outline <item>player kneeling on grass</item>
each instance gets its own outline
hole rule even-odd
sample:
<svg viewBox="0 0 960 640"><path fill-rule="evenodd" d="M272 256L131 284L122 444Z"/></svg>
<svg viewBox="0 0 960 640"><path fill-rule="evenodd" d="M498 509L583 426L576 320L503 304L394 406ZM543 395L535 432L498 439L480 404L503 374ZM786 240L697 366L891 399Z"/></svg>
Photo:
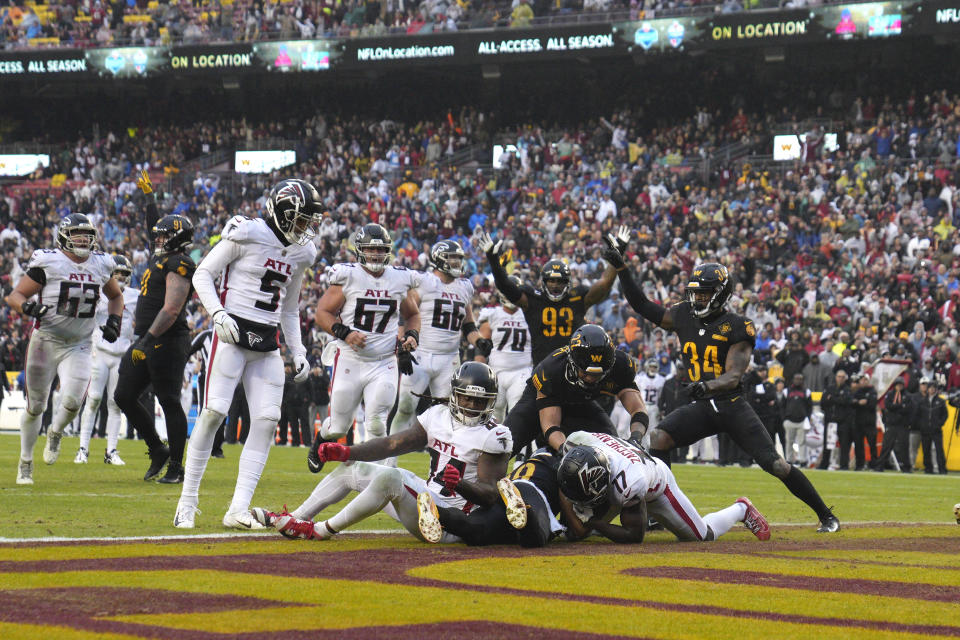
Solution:
<svg viewBox="0 0 960 640"><path fill-rule="evenodd" d="M738 498L734 504L717 512L701 517L694 506L680 489L669 467L630 442L609 435L579 431L568 435L567 442L571 447L560 462L558 481L562 495L588 516L582 527L573 527L573 534L582 537L593 531L619 543L640 543L644 537L648 515L660 523L682 541L713 541L728 531L740 521L760 540L769 540L770 530L767 521L746 497ZM620 526L609 523L615 515L620 515Z"/></svg>
<svg viewBox="0 0 960 640"><path fill-rule="evenodd" d="M292 512L272 513L260 508L251 509L252 516L264 525L273 526L282 534L292 538L325 539L381 511L396 519L414 536L432 542L456 542L458 537L443 532L433 510L421 508L426 517L421 519L417 505L428 506L430 501L417 496L425 493L436 505L461 509L468 514L476 505L491 505L500 500L496 482L505 476L512 443L509 429L491 420L498 390L495 375L486 364L466 361L452 377L450 402L432 407L420 415L409 429L387 437L376 438L352 447L328 442L320 445L318 452L321 462L334 461L345 462L320 482L306 501ZM430 472L426 480L405 469L395 468L370 462L424 449L428 449L431 459ZM352 490L360 493L339 512L324 522L314 523L311 519L325 508L344 499Z"/></svg>

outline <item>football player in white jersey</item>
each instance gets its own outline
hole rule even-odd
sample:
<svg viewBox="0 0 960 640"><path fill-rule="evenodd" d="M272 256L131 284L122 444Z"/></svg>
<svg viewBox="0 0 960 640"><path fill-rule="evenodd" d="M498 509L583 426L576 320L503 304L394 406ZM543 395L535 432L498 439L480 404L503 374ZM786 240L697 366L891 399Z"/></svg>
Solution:
<svg viewBox="0 0 960 640"><path fill-rule="evenodd" d="M122 318L120 336L115 342L107 342L101 333L94 342L93 356L91 360L92 373L85 406L81 417L80 436L80 445L73 463L84 464L88 462L90 441L106 385L108 415L106 432L107 444L104 454L104 463L118 466L126 464L116 451L121 420L120 410L113 397L117 383L120 358L131 345L133 338L133 321L140 290L129 286L132 274L132 264L126 256L118 255L113 257L116 265L113 272L113 278L123 291L124 312ZM106 311L103 305L98 305L97 324L106 320Z"/></svg>
<svg viewBox="0 0 960 640"><path fill-rule="evenodd" d="M659 421L658 401L666 379L659 372L659 365L656 359L650 358L645 361L642 372L638 373L635 378L636 383L647 408L649 423L648 431L656 426ZM611 413L611 419L614 423L620 436L626 439L630 434L630 417L618 403ZM644 447L647 441L643 441Z"/></svg>
<svg viewBox="0 0 960 640"><path fill-rule="evenodd" d="M499 393L494 415L495 419L499 422L503 420L506 414L518 401L532 372L532 354L529 328L524 315L517 305L510 302L503 294L499 292L500 306L484 309L479 316L479 332L483 337L492 341L492 349L486 360L497 376ZM523 285L517 276L512 275L507 278L518 288Z"/></svg>
<svg viewBox="0 0 960 640"><path fill-rule="evenodd" d="M318 303L315 321L321 329L336 337L337 352L334 360L329 405L330 423L323 426L312 444L307 461L309 470L317 474L323 465L316 452L324 442L335 441L346 434L352 425L361 402L364 406L364 430L367 438L383 436L386 432L387 418L397 396L398 370L410 373L412 369L412 352L420 344L420 310L409 292L419 284L419 274L402 267L390 265L392 244L389 232L378 224L367 224L356 231L353 241L358 263L337 263L329 272L329 286ZM399 317L404 319L404 333L400 335Z"/></svg>
<svg viewBox="0 0 960 640"><path fill-rule="evenodd" d="M346 462L330 473L320 482L306 501L292 512L277 515L259 508L253 510L254 518L273 525L284 536L326 540L346 528L382 510L398 521L414 536L430 542L456 542L458 538L442 531L436 514L436 505L461 509L468 513L477 505L491 505L501 499L496 483L506 475L512 442L509 429L492 421L491 417L497 394L496 378L489 366L478 362L466 362L459 367L451 381L452 393L447 403L434 406L421 414L407 430L350 447L334 443L324 443L319 450L320 460ZM369 462L425 449L430 452L431 466L426 481L408 470ZM338 513L325 521L314 523L311 519L327 507L345 498L352 490L360 493Z"/></svg>
<svg viewBox="0 0 960 640"><path fill-rule="evenodd" d="M25 360L27 408L21 419L21 451L16 484L33 484L33 448L38 436L54 376L60 375L60 404L56 407L44 450L44 461L51 465L58 459L63 429L79 412L90 377L91 338L96 326L96 310L102 289L108 300L108 317L102 329L103 338L109 342L116 341L120 333L124 303L121 288L111 277L116 264L112 257L96 251L96 230L85 214L75 213L63 218L58 226L55 250L37 249L28 263L26 273L4 301L18 313L36 318L35 330L31 336Z"/></svg>
<svg viewBox="0 0 960 640"><path fill-rule="evenodd" d="M431 273L419 274L419 287L411 294L421 311L421 344L412 365L412 374L401 376L397 409L390 427L390 434L407 429L413 421L420 396L428 387L434 397L449 397L451 378L459 363L459 349L461 333L470 344L475 344L478 355L485 356L490 354L492 343L488 336L484 338L477 330L472 311L473 285L468 279L462 277L465 255L459 243L449 240L439 240L430 250Z"/></svg>
<svg viewBox="0 0 960 640"><path fill-rule="evenodd" d="M594 530L617 543L638 543L643 541L648 514L682 541L714 541L731 529L739 521L760 540L769 540L771 530L766 520L746 497L738 498L733 505L702 517L680 489L672 472L667 465L631 442L607 434L578 431L569 435L566 441L571 447L561 460L558 476L561 494L589 517L581 526L577 525L575 535L582 536ZM621 525L610 524L610 519L620 514Z"/></svg>
<svg viewBox="0 0 960 640"><path fill-rule="evenodd" d="M175 528L193 528L199 499L199 486L211 452L216 433L229 410L237 384L242 381L251 413L250 431L239 459L238 477L232 501L222 521L226 527L250 530L264 528L249 517L249 505L266 462L280 415L284 381L284 363L279 351L279 325L293 358L297 384L306 380L310 369L302 342L299 315L299 295L305 270L313 264L318 250L310 240L315 236L322 214L322 202L315 188L303 180L287 179L275 184L266 200L266 218L233 217L225 226L219 241L201 262L192 279L197 295L212 319L215 332L210 351L204 393L204 404L190 439L184 470L184 484L174 519ZM220 277L219 292L214 280Z"/></svg>

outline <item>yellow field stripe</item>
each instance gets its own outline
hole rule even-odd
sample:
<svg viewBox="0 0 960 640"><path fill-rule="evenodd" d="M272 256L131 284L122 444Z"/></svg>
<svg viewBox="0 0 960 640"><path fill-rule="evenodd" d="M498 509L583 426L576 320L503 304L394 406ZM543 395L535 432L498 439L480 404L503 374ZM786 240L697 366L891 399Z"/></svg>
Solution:
<svg viewBox="0 0 960 640"><path fill-rule="evenodd" d="M946 554L911 551L860 550L816 549L818 550L788 551L779 551L771 553L771 557L777 556L803 558L818 558L856 562L877 563L897 563L909 565L946 567L947 571L960 568L960 555L953 553Z"/></svg>
<svg viewBox="0 0 960 640"><path fill-rule="evenodd" d="M260 575L207 571L165 572L72 572L57 574L14 574L11 587L55 587L92 586L108 579L111 586L154 588L177 583L184 591L288 600L291 606L269 609L179 614L172 612L108 617L116 621L153 625L182 630L198 630L230 633L341 628L483 620L498 624L515 624L541 628L668 639L698 639L706 637L734 640L743 639L743 618L730 616L670 611L647 606L570 603L566 606L552 598L466 591L460 592L440 588L312 578L291 578L267 581ZM843 640L893 640L924 636L851 627L750 619L751 636L806 640L812 637ZM577 573L582 583L582 565ZM888 612L895 621L896 613ZM932 616L928 619L945 622Z"/></svg>
<svg viewBox="0 0 960 640"><path fill-rule="evenodd" d="M631 598L695 606L714 606L751 611L884 622L893 620L908 624L940 624L960 627L960 608L953 603L924 601L906 598L784 588L762 585L711 583L704 581L636 576L621 573L627 569L667 565L759 571L777 577L783 574L770 561L741 556L714 554L638 554L634 556L593 556L589 558L591 580L583 580L583 562L566 563L560 558L519 558L511 563L509 573L505 573L499 560L470 560L437 564L408 571L410 575L465 584L587 596ZM807 575L831 578L854 577L845 567L830 565L827 572L823 563L812 563L818 570ZM878 570L874 567L868 576L865 570L855 577L867 579L887 571L888 567ZM956 585L958 576L954 573L951 580L940 580L935 584Z"/></svg>

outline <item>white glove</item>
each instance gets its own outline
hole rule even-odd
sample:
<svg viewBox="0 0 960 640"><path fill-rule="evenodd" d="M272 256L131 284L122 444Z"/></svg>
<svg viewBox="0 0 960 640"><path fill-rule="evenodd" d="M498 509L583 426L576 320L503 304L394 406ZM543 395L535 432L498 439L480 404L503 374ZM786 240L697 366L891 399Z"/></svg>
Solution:
<svg viewBox="0 0 960 640"><path fill-rule="evenodd" d="M237 344L239 341L239 328L236 322L226 311L221 309L213 315L214 328L220 340L229 344Z"/></svg>
<svg viewBox="0 0 960 640"><path fill-rule="evenodd" d="M631 231L629 227L621 224L616 234L610 233L607 235L610 245L618 250L622 255L628 246L631 235Z"/></svg>
<svg viewBox="0 0 960 640"><path fill-rule="evenodd" d="M310 371L310 365L304 354L294 356L294 368L296 373L293 379L295 383L301 383L307 379Z"/></svg>
<svg viewBox="0 0 960 640"><path fill-rule="evenodd" d="M479 237L478 244L481 251L486 254L491 252L495 255L499 256L504 240L499 239L495 242L487 232L482 232Z"/></svg>

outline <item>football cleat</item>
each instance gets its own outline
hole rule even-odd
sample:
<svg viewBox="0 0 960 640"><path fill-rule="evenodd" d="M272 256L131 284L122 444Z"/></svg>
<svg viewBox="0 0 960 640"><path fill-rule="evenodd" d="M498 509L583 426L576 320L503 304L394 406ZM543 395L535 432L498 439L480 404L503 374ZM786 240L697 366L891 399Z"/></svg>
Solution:
<svg viewBox="0 0 960 640"><path fill-rule="evenodd" d="M107 464L117 466L122 466L126 464L120 457L116 449L114 449L109 451L105 451L104 458L104 463Z"/></svg>
<svg viewBox="0 0 960 640"><path fill-rule="evenodd" d="M184 480L184 467L180 464L171 461L164 476L158 479L157 482L163 484L182 484Z"/></svg>
<svg viewBox="0 0 960 640"><path fill-rule="evenodd" d="M196 505L180 503L177 507L173 523L175 528L188 529L193 529L195 526L195 515L200 512Z"/></svg>
<svg viewBox="0 0 960 640"><path fill-rule="evenodd" d="M821 524L816 533L831 533L839 531L840 525L838 518L831 513L828 516L821 520Z"/></svg>
<svg viewBox="0 0 960 640"><path fill-rule="evenodd" d="M518 530L526 528L527 522L527 507L519 491L509 478L502 478L497 483L497 488L506 508L506 516L508 521L513 528Z"/></svg>
<svg viewBox="0 0 960 640"><path fill-rule="evenodd" d="M307 462L308 468L311 473L319 473L322 469L325 463L319 459L319 446L326 441L318 435L314 439L310 447L307 458Z"/></svg>
<svg viewBox="0 0 960 640"><path fill-rule="evenodd" d="M253 519L265 527L273 527L275 522L279 515L266 509L259 507L255 507L249 510ZM286 508L286 505L284 505L283 515L289 515Z"/></svg>
<svg viewBox="0 0 960 640"><path fill-rule="evenodd" d="M74 464L84 464L88 463L88 452L86 448L80 446L74 459Z"/></svg>
<svg viewBox="0 0 960 640"><path fill-rule="evenodd" d="M954 505L953 510L954 517L955 517L958 525L960 525L960 503Z"/></svg>
<svg viewBox="0 0 960 640"><path fill-rule="evenodd" d="M43 457L46 464L51 465L55 463L59 457L62 434L49 429L47 434L47 438L43 453Z"/></svg>
<svg viewBox="0 0 960 640"><path fill-rule="evenodd" d="M32 478L33 462L31 461L24 461L21 459L18 466L18 472L16 480L16 484L21 485L31 485L35 483Z"/></svg>
<svg viewBox="0 0 960 640"><path fill-rule="evenodd" d="M745 527L751 531L759 540L764 541L769 540L771 535L768 523L764 517L755 507L749 499L745 497L741 497L736 500L737 503L742 503L746 508L745 515L743 521Z"/></svg>
<svg viewBox="0 0 960 640"><path fill-rule="evenodd" d="M274 519L273 525L280 534L290 539L321 539L316 533L314 527L314 523L310 520L304 520L297 518L290 513L284 512Z"/></svg>
<svg viewBox="0 0 960 640"><path fill-rule="evenodd" d="M261 530L267 528L262 524L254 519L249 511L240 511L238 512L228 512L223 518L222 522L224 527L242 530Z"/></svg>
<svg viewBox="0 0 960 640"><path fill-rule="evenodd" d="M148 481L156 477L161 471L169 458L169 449L164 444L158 449L147 453L151 460L151 463L144 477L144 481Z"/></svg>
<svg viewBox="0 0 960 640"><path fill-rule="evenodd" d="M422 492L417 496L418 526L421 534L426 541L430 543L437 543L441 540L443 532L442 526L439 519L439 513L436 505L432 497L429 492Z"/></svg>

